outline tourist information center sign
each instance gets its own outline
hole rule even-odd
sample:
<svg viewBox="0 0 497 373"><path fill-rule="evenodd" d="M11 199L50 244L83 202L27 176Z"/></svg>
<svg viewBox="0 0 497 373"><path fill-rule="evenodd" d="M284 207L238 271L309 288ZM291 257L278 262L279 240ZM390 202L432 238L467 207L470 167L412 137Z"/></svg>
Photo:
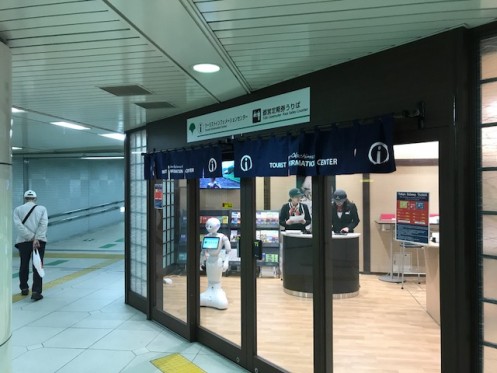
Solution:
<svg viewBox="0 0 497 373"><path fill-rule="evenodd" d="M302 123L306 123L310 121L310 87L275 96L227 109L187 119L187 142L191 142L235 135Z"/></svg>
<svg viewBox="0 0 497 373"><path fill-rule="evenodd" d="M429 193L411 192L397 192L396 213L396 240L416 243L429 244Z"/></svg>

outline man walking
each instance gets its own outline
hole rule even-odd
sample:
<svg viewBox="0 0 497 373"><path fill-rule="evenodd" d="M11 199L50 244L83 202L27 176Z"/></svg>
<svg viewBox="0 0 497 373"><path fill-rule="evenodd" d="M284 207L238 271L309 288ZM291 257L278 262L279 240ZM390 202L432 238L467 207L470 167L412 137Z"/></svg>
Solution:
<svg viewBox="0 0 497 373"><path fill-rule="evenodd" d="M47 238L46 238L48 222L48 216L46 208L43 206L35 204L37 197L36 193L32 190L28 190L24 194L25 203L15 208L13 217L17 235L15 247L19 250L20 262L19 276L21 295L28 295L29 291L28 279L29 277L29 266L33 250L37 249L43 263L44 254ZM33 277L32 294L31 299L37 301L43 299L42 290L42 279L33 265Z"/></svg>

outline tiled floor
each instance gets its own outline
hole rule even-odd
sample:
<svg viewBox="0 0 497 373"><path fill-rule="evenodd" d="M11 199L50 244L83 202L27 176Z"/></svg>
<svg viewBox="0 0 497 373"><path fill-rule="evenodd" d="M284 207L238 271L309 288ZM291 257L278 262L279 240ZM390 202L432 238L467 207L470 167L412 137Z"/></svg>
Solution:
<svg viewBox="0 0 497 373"><path fill-rule="evenodd" d="M39 373L52 372L65 373L92 372L96 373L129 372L145 373L160 372L150 361L175 353L179 353L205 371L215 373L233 373L246 371L207 348L197 343L190 343L156 323L146 320L145 315L124 303L124 295L123 224L98 230L72 240L48 244L45 258L44 299L35 303L30 298L21 296L18 285L18 273L19 259L16 254L13 259L13 276L12 335L11 344L13 373L35 372Z"/></svg>

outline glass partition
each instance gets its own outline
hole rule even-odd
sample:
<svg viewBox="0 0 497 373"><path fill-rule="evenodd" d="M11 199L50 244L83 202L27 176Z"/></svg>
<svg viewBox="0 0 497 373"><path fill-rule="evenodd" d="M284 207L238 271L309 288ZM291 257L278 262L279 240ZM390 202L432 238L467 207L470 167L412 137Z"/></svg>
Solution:
<svg viewBox="0 0 497 373"><path fill-rule="evenodd" d="M480 153L478 168L479 175L477 179L479 194L480 235L478 242L480 242L481 294L481 327L480 346L483 357L483 372L488 373L497 371L497 293L494 284L497 273L497 190L496 186L497 169L497 36L482 41L480 46L481 68L480 84L481 114L478 137Z"/></svg>
<svg viewBox="0 0 497 373"><path fill-rule="evenodd" d="M129 134L129 148L130 152L129 161L129 170L130 174L129 189L129 197L130 241L129 245L130 255L130 290L144 297L147 297L147 187L148 183L143 177L143 158L142 153L146 152L146 131L139 131Z"/></svg>

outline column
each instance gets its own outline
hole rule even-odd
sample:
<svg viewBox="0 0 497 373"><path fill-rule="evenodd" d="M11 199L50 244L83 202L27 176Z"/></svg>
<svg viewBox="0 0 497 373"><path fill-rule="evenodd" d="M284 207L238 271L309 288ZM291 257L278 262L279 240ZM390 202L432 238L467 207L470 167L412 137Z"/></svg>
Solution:
<svg viewBox="0 0 497 373"><path fill-rule="evenodd" d="M11 366L11 360L10 341L12 332L11 327L12 295L12 174L11 139L11 58L10 49L0 41L0 207L0 320L0 372L10 373L12 371Z"/></svg>

